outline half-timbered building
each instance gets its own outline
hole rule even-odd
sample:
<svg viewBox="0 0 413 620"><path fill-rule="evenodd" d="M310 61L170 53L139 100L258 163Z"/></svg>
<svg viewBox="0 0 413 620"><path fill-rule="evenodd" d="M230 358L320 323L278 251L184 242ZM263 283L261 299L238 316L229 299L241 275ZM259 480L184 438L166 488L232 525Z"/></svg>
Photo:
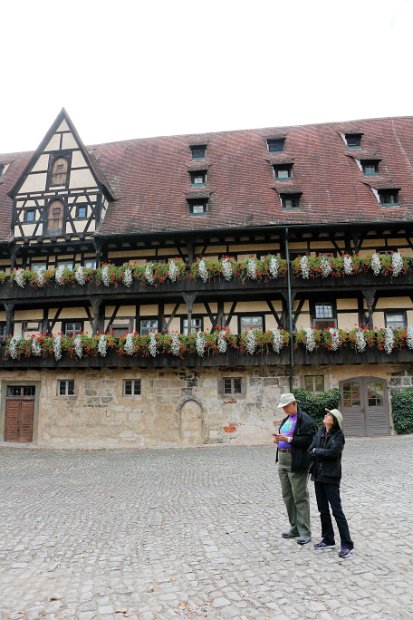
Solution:
<svg viewBox="0 0 413 620"><path fill-rule="evenodd" d="M86 147L65 110L61 111L35 152L0 155L0 441L34 442L53 447L132 447L171 446L222 442L255 443L268 442L280 393L300 387L316 392L339 387L345 430L350 436L392 433L389 388L413 385L413 118L397 118L123 141Z"/></svg>

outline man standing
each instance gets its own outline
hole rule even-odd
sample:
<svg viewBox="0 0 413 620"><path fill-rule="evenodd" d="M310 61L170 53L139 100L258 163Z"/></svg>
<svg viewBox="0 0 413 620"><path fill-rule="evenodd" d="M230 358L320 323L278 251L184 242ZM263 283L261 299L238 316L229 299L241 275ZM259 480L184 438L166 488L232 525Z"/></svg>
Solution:
<svg viewBox="0 0 413 620"><path fill-rule="evenodd" d="M308 477L309 459L307 451L314 434L314 427L312 418L306 413L299 410L293 393L284 393L281 397L278 407L283 409L286 415L280 425L278 433L273 435L277 447L276 462L278 462L278 471L281 484L283 499L286 507L290 525L290 530L282 533L283 538L297 538L297 543L301 545L307 544L311 540L310 509L308 487Z"/></svg>

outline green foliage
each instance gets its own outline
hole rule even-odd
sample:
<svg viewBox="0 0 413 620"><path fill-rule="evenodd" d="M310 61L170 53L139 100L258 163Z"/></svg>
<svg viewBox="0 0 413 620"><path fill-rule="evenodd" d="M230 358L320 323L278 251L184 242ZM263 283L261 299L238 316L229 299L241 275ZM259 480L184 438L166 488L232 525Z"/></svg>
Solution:
<svg viewBox="0 0 413 620"><path fill-rule="evenodd" d="M339 405L340 393L338 388L323 392L309 392L300 388L294 389L294 394L299 405L299 408L309 414L314 420L315 424L317 427L321 426L325 413L325 408L329 409L338 408Z"/></svg>
<svg viewBox="0 0 413 620"><path fill-rule="evenodd" d="M399 434L413 433L413 388L406 388L404 389L395 389L391 390L392 404L392 414L395 431Z"/></svg>

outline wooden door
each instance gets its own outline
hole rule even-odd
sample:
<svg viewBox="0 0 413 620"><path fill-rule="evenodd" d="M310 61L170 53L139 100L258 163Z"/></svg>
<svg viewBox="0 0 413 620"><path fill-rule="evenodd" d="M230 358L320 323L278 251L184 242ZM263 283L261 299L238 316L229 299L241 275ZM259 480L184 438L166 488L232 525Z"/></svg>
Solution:
<svg viewBox="0 0 413 620"><path fill-rule="evenodd" d="M390 434L389 413L389 408L386 381L380 378L374 377L357 377L344 381L341 385L341 408L343 415L343 429L346 435L351 436L363 436L386 435Z"/></svg>
<svg viewBox="0 0 413 620"><path fill-rule="evenodd" d="M34 405L34 386L10 386L8 389L8 394L6 402L5 429L5 441L26 443L33 441Z"/></svg>

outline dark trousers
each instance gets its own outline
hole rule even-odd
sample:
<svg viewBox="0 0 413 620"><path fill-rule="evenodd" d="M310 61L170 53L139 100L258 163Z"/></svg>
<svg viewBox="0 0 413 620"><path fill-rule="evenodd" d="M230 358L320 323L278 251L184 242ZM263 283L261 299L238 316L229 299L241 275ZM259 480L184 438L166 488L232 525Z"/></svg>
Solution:
<svg viewBox="0 0 413 620"><path fill-rule="evenodd" d="M339 484L324 483L315 481L315 491L318 509L320 514L321 523L322 537L327 544L335 544L334 532L329 507L330 504L340 535L341 545L353 550L353 542L351 538L347 521L342 509L340 495L340 488Z"/></svg>

